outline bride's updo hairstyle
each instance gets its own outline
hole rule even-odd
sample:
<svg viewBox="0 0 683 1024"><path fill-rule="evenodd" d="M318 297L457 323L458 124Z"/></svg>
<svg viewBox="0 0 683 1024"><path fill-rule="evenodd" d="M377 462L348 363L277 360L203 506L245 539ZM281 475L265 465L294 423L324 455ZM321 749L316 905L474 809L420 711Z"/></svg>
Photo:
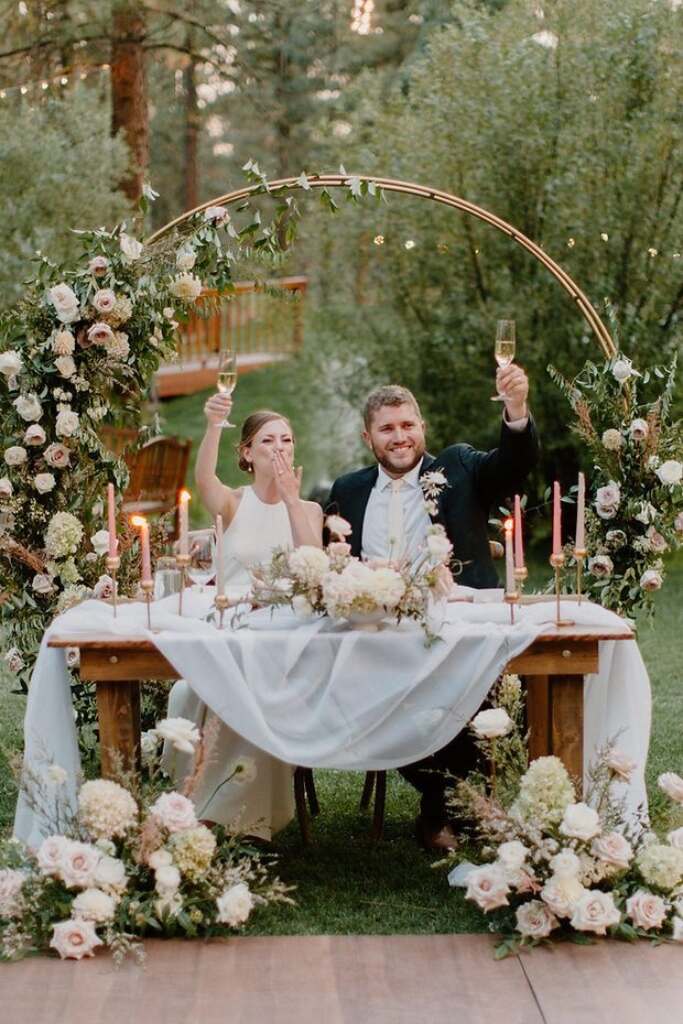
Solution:
<svg viewBox="0 0 683 1024"><path fill-rule="evenodd" d="M259 410L249 415L243 423L240 440L236 448L239 459L238 464L240 469L248 473L253 473L253 465L246 460L244 453L261 429L269 422L276 420L281 420L287 424L294 437L289 419L280 413L270 410Z"/></svg>

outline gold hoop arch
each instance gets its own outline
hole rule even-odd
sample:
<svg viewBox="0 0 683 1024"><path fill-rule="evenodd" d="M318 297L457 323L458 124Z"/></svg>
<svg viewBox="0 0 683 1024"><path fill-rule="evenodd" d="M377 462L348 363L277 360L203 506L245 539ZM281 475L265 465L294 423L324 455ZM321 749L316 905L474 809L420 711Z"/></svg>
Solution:
<svg viewBox="0 0 683 1024"><path fill-rule="evenodd" d="M568 274L535 243L513 226L485 209L464 199L443 191L400 180L363 175L321 174L306 177L311 188L346 188L350 178L371 183L388 192L394 192L424 198L461 211L484 221L508 236L537 259L553 276L576 303L582 315L596 337L606 357L611 358L616 354L616 347L609 332L588 298ZM145 244L151 244L194 215L214 205L228 206L255 193L267 194L261 185L251 185L228 193L200 205L169 222L149 237ZM299 178L289 177L269 182L267 191L302 189Z"/></svg>

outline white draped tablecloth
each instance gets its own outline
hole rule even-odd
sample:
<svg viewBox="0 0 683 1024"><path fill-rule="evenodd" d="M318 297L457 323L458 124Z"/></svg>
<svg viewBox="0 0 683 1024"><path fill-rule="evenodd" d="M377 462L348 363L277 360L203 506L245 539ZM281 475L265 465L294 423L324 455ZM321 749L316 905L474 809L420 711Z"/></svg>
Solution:
<svg viewBox="0 0 683 1024"><path fill-rule="evenodd" d="M247 627L221 630L203 619L212 604L212 589L186 596L184 617L177 616L177 596L153 604L152 632L147 630L144 605L123 604L115 620L108 603L91 600L60 615L46 632L30 686L25 721L25 763L40 775L52 762L67 769L70 778L60 795L75 799L75 781L80 767L65 650L48 647L50 636L147 636L214 713L258 748L287 763L320 768L375 770L401 766L420 760L443 747L470 721L508 661L524 651L547 628L555 607L549 602L517 607L516 625L510 625L508 607L501 602L448 604L439 642L427 647L421 629L411 622L371 632L335 625L325 618L300 624L287 609L250 613ZM599 745L618 734L618 746L641 766L625 791L631 811L646 800L643 773L648 748L650 724L650 692L648 676L635 640L600 642L600 673L587 677L585 691L585 766ZM46 828L20 795L15 822L15 835L35 846ZM576 624L627 628L616 615L588 602L570 606Z"/></svg>

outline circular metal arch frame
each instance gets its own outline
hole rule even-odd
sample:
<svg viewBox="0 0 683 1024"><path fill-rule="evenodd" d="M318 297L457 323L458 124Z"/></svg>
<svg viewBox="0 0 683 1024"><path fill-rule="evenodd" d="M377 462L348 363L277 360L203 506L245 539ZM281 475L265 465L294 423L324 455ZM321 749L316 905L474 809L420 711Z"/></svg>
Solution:
<svg viewBox="0 0 683 1024"><path fill-rule="evenodd" d="M616 354L616 347L609 332L588 298L568 274L535 243L513 226L492 213L477 205L447 192L404 181L364 175L323 174L306 176L310 188L347 188L351 179L371 183L385 191L409 195L427 199L476 217L505 234L535 257L553 276L576 303L580 312L596 337L606 357L611 358ZM244 187L213 199L183 214L167 224L148 238L146 244L151 244L196 214L214 205L228 206L255 194L267 194L277 191L303 189L300 178L290 177L268 182L267 189L258 184Z"/></svg>

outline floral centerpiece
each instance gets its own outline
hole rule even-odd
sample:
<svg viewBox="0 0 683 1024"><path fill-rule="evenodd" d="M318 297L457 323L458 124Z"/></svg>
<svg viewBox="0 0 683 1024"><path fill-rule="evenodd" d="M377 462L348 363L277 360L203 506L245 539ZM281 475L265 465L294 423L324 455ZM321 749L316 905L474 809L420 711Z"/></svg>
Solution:
<svg viewBox="0 0 683 1024"><path fill-rule="evenodd" d="M56 951L61 958L80 959L106 945L118 961L130 952L142 957L141 936L156 935L193 937L225 936L245 925L255 908L270 903L292 903L288 888L270 875L269 863L237 836L228 836L222 827L209 828L199 820L201 811L192 800L213 742L208 728L204 737L188 719L166 719L145 736L144 755L150 769L149 780L141 790L137 781L122 775L120 780L96 779L81 784L74 807L59 791L66 788L67 772L58 765L46 765L43 777L22 779L27 798L43 811L52 806L51 831L35 851L12 839L0 843L0 958L16 959L33 952ZM195 753L195 768L181 792L170 789L158 767L156 754L162 737L181 750ZM254 776L251 764L239 762L231 766L226 781L240 782Z"/></svg>
<svg viewBox="0 0 683 1024"><path fill-rule="evenodd" d="M615 789L638 767L611 744L601 751L591 771L585 800L578 800L574 784L561 761L553 756L540 757L526 767L526 744L519 728L523 712L519 678L507 675L498 688L495 707L477 715L471 724L478 745L494 769L489 780L477 772L455 786L453 805L473 821L473 838L468 853L476 863L462 860L450 875L451 884L464 886L467 898L490 918L490 928L501 936L495 955L499 958L550 939L609 935L628 940L652 937L683 941L683 827L674 828L662 840L639 817L629 819ZM671 772L660 776L659 787L672 799L678 817L683 801L683 779Z"/></svg>
<svg viewBox="0 0 683 1024"><path fill-rule="evenodd" d="M665 579L663 555L683 542L683 431L680 423L672 421L671 410L677 363L640 372L624 354L620 353L600 367L588 361L579 375L570 381L549 366L550 374L570 402L577 419L573 428L585 441L593 467L589 482L593 492L592 506L586 510L586 544L588 552L586 586L590 597L619 613L629 615L642 606L652 609L652 598ZM571 558L567 559L568 583L572 576Z"/></svg>
<svg viewBox="0 0 683 1024"><path fill-rule="evenodd" d="M404 561L373 559L365 562L351 555L351 548L346 539L352 531L349 523L340 516L328 516L325 523L333 540L324 549L304 545L293 550L279 549L274 553L270 563L252 570L253 585L251 599L255 605L272 607L287 605L302 619L320 613L336 620L346 620L357 625L388 617L398 622L405 618L417 621L423 628L429 641L435 638L429 613L432 603L446 597L453 586L453 578L448 566L453 550L442 526L435 524L429 528L424 552L414 566Z"/></svg>

